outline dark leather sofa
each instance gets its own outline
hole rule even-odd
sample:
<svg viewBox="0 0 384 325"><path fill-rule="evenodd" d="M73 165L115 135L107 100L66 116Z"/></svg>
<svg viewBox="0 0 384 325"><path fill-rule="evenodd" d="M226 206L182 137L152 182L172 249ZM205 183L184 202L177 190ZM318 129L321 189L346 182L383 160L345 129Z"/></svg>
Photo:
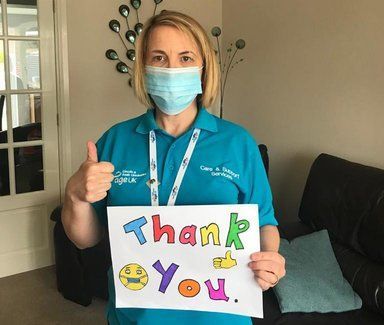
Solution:
<svg viewBox="0 0 384 325"><path fill-rule="evenodd" d="M58 291L67 299L84 306L91 304L93 296L108 300L108 283L107 272L111 264L110 250L109 245L108 236L105 236L96 246L82 250L78 249L67 237L61 222L61 205L51 213L51 220L55 221L54 232L55 261L56 265L56 278Z"/></svg>
<svg viewBox="0 0 384 325"><path fill-rule="evenodd" d="M357 325L384 324L384 170L365 166L322 153L313 163L305 187L298 216L299 221L285 224L281 223L279 227L281 236L290 240L298 236L324 229L328 230L335 254L344 276L363 300L363 308L358 310L340 313L291 313L281 314L274 292L270 290L264 294L264 306L265 318L261 320L254 320L254 325L274 324L279 325L336 325L340 324Z"/></svg>
<svg viewBox="0 0 384 325"><path fill-rule="evenodd" d="M363 309L342 313L295 313L281 314L273 289L264 293L264 319L253 319L254 325L264 325L268 324L285 325L355 324L357 325L384 324L384 170L357 164L322 153L314 162L306 183L297 222L288 223L280 222L279 228L282 237L289 239L321 229L328 229L336 256L345 277L363 300ZM107 300L107 270L111 264L108 240L104 239L95 247L79 251L67 238L60 220L61 208L57 207L50 217L55 221L54 236L58 290L67 298L85 306L90 304L94 295ZM260 148L265 166L268 171L268 158L266 146Z"/></svg>

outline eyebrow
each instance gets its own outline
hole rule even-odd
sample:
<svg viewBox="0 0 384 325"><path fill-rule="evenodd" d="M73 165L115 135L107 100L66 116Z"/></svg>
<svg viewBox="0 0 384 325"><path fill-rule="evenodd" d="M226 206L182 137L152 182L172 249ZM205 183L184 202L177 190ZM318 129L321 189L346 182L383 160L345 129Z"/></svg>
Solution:
<svg viewBox="0 0 384 325"><path fill-rule="evenodd" d="M187 51L183 51L177 54L179 55L192 54L196 56L196 55L193 51L185 50ZM151 53L158 53L166 55L168 54L164 51L160 50L155 49L157 50L152 50Z"/></svg>

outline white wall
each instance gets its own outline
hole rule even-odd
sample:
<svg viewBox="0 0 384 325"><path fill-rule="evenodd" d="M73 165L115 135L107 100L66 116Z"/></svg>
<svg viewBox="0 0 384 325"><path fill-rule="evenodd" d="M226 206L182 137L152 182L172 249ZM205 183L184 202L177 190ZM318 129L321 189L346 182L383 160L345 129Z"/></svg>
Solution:
<svg viewBox="0 0 384 325"><path fill-rule="evenodd" d="M125 22L118 12L118 8L122 3L126 4L130 1L109 0L105 1L97 0L67 0L68 38L69 58L70 113L72 168L73 172L77 169L86 156L86 143L88 139L96 141L104 131L114 124L145 112L145 108L138 103L128 85L128 76L120 74L114 68L115 63L105 58L105 51L109 48L114 48L125 61L125 51L117 35L112 32L108 26L109 21L114 18L120 20L122 28L125 34L126 28ZM168 9L178 10L194 16L207 30L216 25L221 26L222 16L222 7L221 0L164 0L157 10ZM142 0L143 5L139 12L141 22L147 19L152 15L154 7L152 0ZM130 24L134 25L136 21L135 12L131 11Z"/></svg>
<svg viewBox="0 0 384 325"><path fill-rule="evenodd" d="M351 160L384 168L384 1L380 0L224 0L223 5L223 23L225 43L242 36L248 44L241 54L247 59L232 72L226 96L225 117L246 126L259 141L268 145L271 160L270 179L275 198L275 206L280 219L295 219L310 164L321 151Z"/></svg>

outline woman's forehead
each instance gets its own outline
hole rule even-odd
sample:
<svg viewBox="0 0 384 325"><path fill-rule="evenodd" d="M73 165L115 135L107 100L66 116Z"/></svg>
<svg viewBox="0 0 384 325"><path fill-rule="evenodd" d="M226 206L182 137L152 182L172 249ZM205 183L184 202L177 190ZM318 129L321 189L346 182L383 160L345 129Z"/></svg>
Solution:
<svg viewBox="0 0 384 325"><path fill-rule="evenodd" d="M152 51L157 50L177 52L192 51L197 54L199 51L196 43L192 37L187 33L175 27L171 26L157 26L151 31L148 39L147 48L148 51Z"/></svg>

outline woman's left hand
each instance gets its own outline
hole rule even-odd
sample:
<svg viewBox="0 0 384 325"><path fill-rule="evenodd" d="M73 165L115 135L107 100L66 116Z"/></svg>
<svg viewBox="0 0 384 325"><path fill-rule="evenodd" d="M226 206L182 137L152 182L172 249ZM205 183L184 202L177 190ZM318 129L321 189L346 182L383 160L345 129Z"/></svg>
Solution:
<svg viewBox="0 0 384 325"><path fill-rule="evenodd" d="M260 286L263 291L267 290L272 287L276 285L282 277L284 277L286 272L285 267L285 261L284 257L277 252L271 251L262 251L251 254L251 262L247 265L251 268L255 275L256 280Z"/></svg>

